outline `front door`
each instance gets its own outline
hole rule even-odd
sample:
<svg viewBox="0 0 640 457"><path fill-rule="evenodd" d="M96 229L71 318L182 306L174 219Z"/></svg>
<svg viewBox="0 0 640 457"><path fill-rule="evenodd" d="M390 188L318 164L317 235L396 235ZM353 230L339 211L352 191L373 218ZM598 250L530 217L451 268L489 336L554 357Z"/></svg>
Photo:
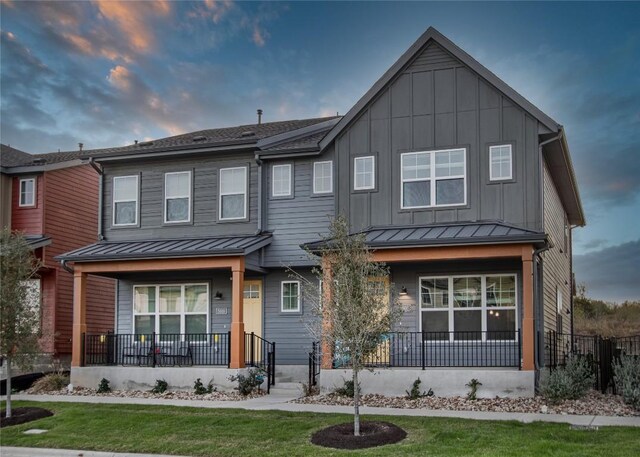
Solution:
<svg viewBox="0 0 640 457"><path fill-rule="evenodd" d="M245 332L250 333L252 332L258 336L262 336L262 303L263 285L262 280L245 280L244 283L243 309L244 309L243 316L245 327ZM260 345L256 344L254 351L254 360L260 360Z"/></svg>

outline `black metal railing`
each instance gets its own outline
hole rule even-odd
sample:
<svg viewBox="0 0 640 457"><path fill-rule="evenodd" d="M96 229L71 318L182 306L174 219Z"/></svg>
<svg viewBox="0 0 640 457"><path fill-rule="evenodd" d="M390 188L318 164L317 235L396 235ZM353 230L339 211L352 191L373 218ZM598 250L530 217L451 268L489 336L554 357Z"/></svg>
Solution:
<svg viewBox="0 0 640 457"><path fill-rule="evenodd" d="M255 367L259 368L265 372L267 379L267 393L270 393L270 387L275 385L275 365L276 343L268 341L253 332L249 333L245 333L245 365L249 367Z"/></svg>
<svg viewBox="0 0 640 457"><path fill-rule="evenodd" d="M595 382L594 387L604 393L610 389L615 393L616 388L613 375L613 365L623 355L628 355L640 357L640 335L621 337L603 337L599 335L575 335L559 333L555 331L548 331L545 336L545 366L552 370L566 365L569 358L576 356L586 358L591 365L595 376Z"/></svg>
<svg viewBox="0 0 640 457"><path fill-rule="evenodd" d="M83 340L83 366L116 365L141 366L228 366L230 358L230 332L220 333L157 334L116 334L112 333L96 334L85 334Z"/></svg>
<svg viewBox="0 0 640 457"><path fill-rule="evenodd" d="M372 342L365 358L365 367L410 367L422 369L440 367L521 367L521 345L520 330L511 331L404 332L389 332L379 339ZM346 353L341 353L339 344L335 347L333 363L335 368L350 367L350 361Z"/></svg>
<svg viewBox="0 0 640 457"><path fill-rule="evenodd" d="M318 382L318 376L320 372L321 360L319 348L320 348L320 343L316 342L312 342L312 351L308 355L308 365L309 363L308 372L308 387L316 386Z"/></svg>

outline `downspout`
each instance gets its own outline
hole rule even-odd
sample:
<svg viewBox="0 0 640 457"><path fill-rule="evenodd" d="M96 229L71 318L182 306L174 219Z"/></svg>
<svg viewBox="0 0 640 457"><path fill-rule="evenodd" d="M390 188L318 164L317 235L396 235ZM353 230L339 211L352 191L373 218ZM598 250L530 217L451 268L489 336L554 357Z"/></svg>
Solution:
<svg viewBox="0 0 640 457"><path fill-rule="evenodd" d="M63 269L73 275L74 273L74 269L68 265L66 260L61 260L61 265Z"/></svg>
<svg viewBox="0 0 640 457"><path fill-rule="evenodd" d="M258 153L256 151L255 156L255 161L258 166L258 174L257 178L258 184L258 194L257 198L258 202L257 213L258 211L257 228L257 234L261 234L263 230L263 217L262 213L263 205L263 188L262 175L263 177L262 168L263 162L260 158Z"/></svg>
<svg viewBox="0 0 640 457"><path fill-rule="evenodd" d="M541 210L542 230L544 230L544 167L543 146L553 142L561 139L564 135L564 131L562 126L559 126L559 131L558 135L554 137L539 143L539 152L540 160L539 164L540 184L540 198Z"/></svg>
<svg viewBox="0 0 640 457"><path fill-rule="evenodd" d="M103 190L104 172L103 167L98 165L93 158L89 158L89 163L99 175L99 186L98 193L99 191L98 208L98 240L100 241L104 240L103 231Z"/></svg>
<svg viewBox="0 0 640 457"><path fill-rule="evenodd" d="M544 306L540 291L541 279L538 273L543 271L543 259L540 255L551 248L551 244L546 240L544 246L533 251L533 257L534 262L533 275L534 305L537 311L535 324L536 330L535 336L537 353L534 359L535 367L535 387L537 391L539 383L540 371L541 365L540 363L541 345L543 348L544 336L540 340L540 331L539 327L541 323L544 327Z"/></svg>

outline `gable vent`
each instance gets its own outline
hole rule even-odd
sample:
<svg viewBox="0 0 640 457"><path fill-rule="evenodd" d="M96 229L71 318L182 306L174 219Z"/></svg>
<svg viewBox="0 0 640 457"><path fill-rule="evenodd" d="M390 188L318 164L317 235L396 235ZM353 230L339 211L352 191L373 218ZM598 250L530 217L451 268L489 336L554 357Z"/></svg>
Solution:
<svg viewBox="0 0 640 457"><path fill-rule="evenodd" d="M205 141L207 139L206 136L200 135L201 136L196 136L192 138L192 141L197 142Z"/></svg>
<svg viewBox="0 0 640 457"><path fill-rule="evenodd" d="M147 141L143 142L139 142L138 145L141 146L150 146L154 144L154 142L152 141Z"/></svg>
<svg viewBox="0 0 640 457"><path fill-rule="evenodd" d="M44 158L35 158L32 163L36 165L46 164L46 159Z"/></svg>

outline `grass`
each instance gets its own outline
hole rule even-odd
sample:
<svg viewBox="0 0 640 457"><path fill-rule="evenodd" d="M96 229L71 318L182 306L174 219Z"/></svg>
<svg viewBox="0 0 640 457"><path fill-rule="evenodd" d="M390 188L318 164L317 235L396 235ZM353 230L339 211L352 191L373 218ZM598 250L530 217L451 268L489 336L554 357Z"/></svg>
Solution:
<svg viewBox="0 0 640 457"><path fill-rule="evenodd" d="M358 451L339 451L316 447L309 442L312 432L330 425L350 421L352 416L337 414L293 413L277 411L253 411L162 406L24 402L15 402L15 406L38 406L53 410L55 416L1 430L1 440L3 446L47 447L104 451L157 453L202 456L323 456L351 454L362 456L518 456L623 456L640 455L640 429L625 427L608 427L595 431L572 430L565 424L476 421L459 419L375 416L375 419L393 422L408 431L408 437L402 443ZM50 431L42 435L25 435L21 432L31 428L42 428Z"/></svg>

